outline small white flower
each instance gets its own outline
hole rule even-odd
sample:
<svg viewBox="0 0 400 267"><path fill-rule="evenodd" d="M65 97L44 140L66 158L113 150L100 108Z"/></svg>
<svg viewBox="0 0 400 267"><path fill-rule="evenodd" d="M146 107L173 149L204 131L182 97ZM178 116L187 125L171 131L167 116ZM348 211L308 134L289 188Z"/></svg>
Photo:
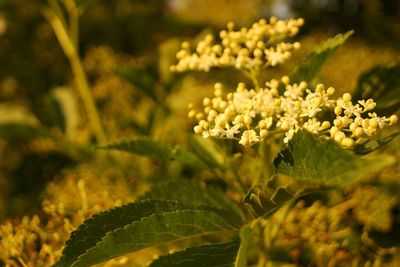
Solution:
<svg viewBox="0 0 400 267"><path fill-rule="evenodd" d="M230 139L234 138L236 134L240 133L239 129L241 128L241 124L237 124L233 126L231 126L228 124L226 124L225 127L225 133L226 137Z"/></svg>

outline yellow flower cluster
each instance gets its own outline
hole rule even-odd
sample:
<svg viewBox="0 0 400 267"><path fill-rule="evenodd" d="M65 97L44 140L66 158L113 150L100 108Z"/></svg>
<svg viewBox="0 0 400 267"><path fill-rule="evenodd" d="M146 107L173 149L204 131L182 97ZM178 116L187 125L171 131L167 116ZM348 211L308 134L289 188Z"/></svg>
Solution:
<svg viewBox="0 0 400 267"><path fill-rule="evenodd" d="M291 263L298 263L306 257L310 257L309 261L316 264L312 266L397 266L396 264L400 259L399 255L400 250L395 246L387 248L379 247L369 236L368 228L364 227L360 236L359 244L354 246L355 235L359 230L354 227L356 220L352 215L352 211L361 200L356 197L332 207L324 206L321 202L317 201L310 206L306 206L303 200L297 202L295 206L289 210L284 217L279 212L267 219L260 219L254 222L254 235L256 247L266 249L259 251L258 266L268 266L273 265L274 261L279 259L270 253L279 248L289 248L286 251L282 249L282 253L286 253L286 260L279 258L280 262ZM363 252L367 249L374 251L374 255L371 259ZM385 258L388 265L381 265ZM277 229L276 225L281 225Z"/></svg>
<svg viewBox="0 0 400 267"><path fill-rule="evenodd" d="M215 42L213 35L208 35L201 41L197 45L193 53L188 42L182 43L182 48L177 54L178 64L170 67L172 71L181 72L189 70L209 71L213 67L232 67L249 72L264 66L275 66L282 63L291 56L291 50L300 48L300 43L296 42L295 43L283 42L286 37L292 37L298 33L299 27L303 25L304 19L299 19L279 20L272 16L267 23L266 19L262 19L252 25L249 29L244 27L237 31L234 30L234 25L232 22L228 23L227 28L219 33L220 43Z"/></svg>
<svg viewBox="0 0 400 267"><path fill-rule="evenodd" d="M7 266L51 266L60 255L60 248L63 244L63 240L60 240L60 235L56 233L49 233L41 226L39 217L35 215L31 218L27 216L23 217L19 224L8 222L3 223L0 227L0 263L3 262ZM59 231L64 234L63 229Z"/></svg>
<svg viewBox="0 0 400 267"><path fill-rule="evenodd" d="M372 111L376 104L372 99L359 101L355 105L351 101L351 95L347 93L336 99L331 99L336 90L332 87L326 88L320 83L312 91L305 82L290 84L289 78L285 75L281 80L285 87L284 93L279 93L279 81L274 79L266 83L265 88L256 89L247 89L245 83L240 83L235 91L224 96L223 87L220 83L215 84L214 98L203 98L203 110L199 112L193 109L193 105L190 105L189 117L197 119L198 123L194 128L194 132L206 138L210 137L236 139L244 146L250 146L263 140L272 134L279 133L285 133L284 143L287 143L299 129L303 128L313 133L329 137L345 148L351 148L356 144L361 143L387 125L391 125L397 122L397 116L385 117L380 117ZM332 110L337 117L332 121L326 120L320 121L317 115L324 110Z"/></svg>

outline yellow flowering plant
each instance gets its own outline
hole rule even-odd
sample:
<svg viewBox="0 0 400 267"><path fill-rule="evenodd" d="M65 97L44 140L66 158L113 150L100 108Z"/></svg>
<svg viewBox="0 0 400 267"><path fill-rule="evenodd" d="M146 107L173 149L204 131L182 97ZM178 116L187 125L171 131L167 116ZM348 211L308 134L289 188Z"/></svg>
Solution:
<svg viewBox="0 0 400 267"><path fill-rule="evenodd" d="M90 49L87 57L81 61L78 23L85 1L49 0L42 10L68 61L74 81L78 102L68 88L56 88L50 98L74 103L69 105L60 101L59 110L76 114L65 118L64 131L48 130L49 138L34 139L27 146L30 150L65 151L77 158L80 164L62 174L61 180L48 183L42 208L47 220L36 215L0 224L0 266L35 266L76 267L102 264L102 266L201 267L233 266L238 267L284 266L400 266L400 212L398 155L390 142L399 135L396 113L400 106L399 84L400 63L388 66L376 66L360 76L356 89L351 93L329 85L319 74L320 70L354 32L350 31L325 40L300 62L295 63L296 55L303 48L300 33L305 22L302 18L282 20L275 17L260 20L248 27L239 27L231 22L218 34L204 34L198 42L184 41L174 50L174 63L160 63L170 72L153 74L154 70L129 68L125 61L134 61L139 66L149 58L135 59L117 55L108 47L102 46ZM195 72L206 72L207 82L212 79L213 94L200 98L184 77L193 78ZM174 108L178 86L191 96L190 101L182 100L190 109L179 114ZM132 138L110 143L111 129L118 129L121 136L137 135ZM133 195L128 184L132 182L131 176L144 176ZM279 76L272 74L274 70L296 64L292 71ZM229 78L211 78L219 69L227 69ZM119 1L119 13L129 12L129 1ZM76 113L79 106L85 118L79 125ZM130 99L136 101L133 109Z"/></svg>
<svg viewBox="0 0 400 267"><path fill-rule="evenodd" d="M355 99L349 92L337 96L336 88L313 82L322 66L352 33L340 34L322 43L288 75L281 78L262 81L263 74L271 68L284 63L300 46L300 42L287 42L297 34L304 21L300 19L280 20L274 17L267 20L262 19L248 28L234 29L233 22L216 37L208 34L191 50L189 42L184 42L176 55L178 62L170 68L174 72L197 71L209 72L214 68L233 68L244 74L248 81L241 81L233 91L219 82L214 84L214 96L202 98L200 105L189 104L189 117L194 123L194 135L188 148L166 144L148 137L138 137L99 147L108 150L119 150L176 162L194 168L199 179L179 179L157 183L137 201L96 215L82 223L66 243L62 256L55 266L89 266L129 253L155 247L169 247L169 253L165 255L161 252L148 266L282 266L370 266L382 263L395 264L400 262L398 244L389 241L392 234L396 236L399 224L395 209L400 203L393 190L382 190L387 184L384 175L371 175L393 165L395 157L385 154L361 156L382 147L398 135L397 131L384 139L379 139L381 129L397 124L397 116L386 112L396 110L397 106L393 106L381 116L375 110L377 104L373 98L361 99L362 91ZM365 198L371 199L376 194L381 205L373 215L368 214L371 207L365 204ZM384 214L386 223L373 222L370 217ZM223 182L224 187L212 186L213 182Z"/></svg>

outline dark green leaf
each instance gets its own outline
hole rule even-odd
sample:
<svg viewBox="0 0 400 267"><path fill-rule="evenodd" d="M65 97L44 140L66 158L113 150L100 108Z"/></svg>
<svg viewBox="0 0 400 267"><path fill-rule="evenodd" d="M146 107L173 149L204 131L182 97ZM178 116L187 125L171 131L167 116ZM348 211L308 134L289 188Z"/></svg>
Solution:
<svg viewBox="0 0 400 267"><path fill-rule="evenodd" d="M155 214L116 230L108 233L103 239L85 253L79 257L78 261L73 264L72 267L88 266L132 252L145 248L158 246L173 241L180 241L197 239L209 235L236 231L237 229L220 216L213 212L200 210L181 210L173 212L165 212L161 214Z"/></svg>
<svg viewBox="0 0 400 267"><path fill-rule="evenodd" d="M180 180L170 181L163 183L159 183L153 186L154 187L141 198L146 199L163 199L181 202L191 206L203 206L212 207L225 212L227 219L235 225L240 225L244 219L244 215L238 206L226 197L224 193L218 190L196 180L185 180Z"/></svg>
<svg viewBox="0 0 400 267"><path fill-rule="evenodd" d="M99 149L116 150L128 152L139 155L143 156L147 156L157 158L163 160L175 160L184 164L186 164L199 169L206 168L206 165L194 154L182 148L178 147L174 147L168 144L158 141L146 136L140 136L132 139L119 141L119 142L110 144L103 147L99 147Z"/></svg>
<svg viewBox="0 0 400 267"><path fill-rule="evenodd" d="M195 267L229 267L233 265L234 261L238 248L238 242L233 242L229 243L206 245L197 247L189 248L183 251L177 252L176 253L161 257L152 263L149 267L188 267L186 266Z"/></svg>
<svg viewBox="0 0 400 267"><path fill-rule="evenodd" d="M370 173L379 171L384 168L394 163L394 159L391 156L383 155L375 157L360 157L356 155L351 151L342 149L337 143L331 140L325 141L306 131L298 131L289 143L279 154L274 161L275 168L273 173L287 175L294 179L305 180L309 180L331 184L335 184L351 182L362 176Z"/></svg>
<svg viewBox="0 0 400 267"><path fill-rule="evenodd" d="M298 83L302 81L311 82L316 76L326 62L334 53L347 39L351 34L352 36L353 31L349 31L344 34L339 34L334 37L327 40L323 42L315 48L313 52L289 75L291 83Z"/></svg>
<svg viewBox="0 0 400 267"><path fill-rule="evenodd" d="M380 148L381 148L386 145L398 136L400 135L400 131L397 131L386 137L382 139L378 140L372 140L364 144L355 146L354 151L358 154L365 155Z"/></svg>
<svg viewBox="0 0 400 267"><path fill-rule="evenodd" d="M140 70L134 68L128 67L122 67L114 70L115 73L133 85L144 94L148 96L157 102L157 99L155 91L156 84L156 80L150 75L148 71Z"/></svg>
<svg viewBox="0 0 400 267"><path fill-rule="evenodd" d="M59 267L63 266L68 267L72 265L77 259L81 255L86 252L86 250L94 246L109 232L119 228L123 227L150 215L170 211L174 211L179 209L183 209L183 205L171 201L151 200L143 200L143 201L132 203L96 214L92 218L87 220L74 231L67 242L63 251L62 256L55 266Z"/></svg>
<svg viewBox="0 0 400 267"><path fill-rule="evenodd" d="M400 107L400 60L392 65L381 65L373 67L359 76L357 86L353 94L353 96L356 100L373 98L377 103L376 112L381 115L390 115L397 111Z"/></svg>
<svg viewBox="0 0 400 267"><path fill-rule="evenodd" d="M146 136L140 136L129 140L125 140L115 143L104 146L98 149L117 150L124 151L143 156L155 157L164 160L171 160L173 157L173 148L169 145L152 139Z"/></svg>
<svg viewBox="0 0 400 267"><path fill-rule="evenodd" d="M217 168L224 169L224 157L222 153L215 144L213 140L209 138L204 138L200 136L193 135L189 142L189 146L195 155L206 164L212 168Z"/></svg>
<svg viewBox="0 0 400 267"><path fill-rule="evenodd" d="M52 136L49 130L43 127L39 126L34 126L26 124L13 123L9 123L7 124L0 124L0 138L4 138L10 140L18 142L27 141L37 137L47 137L52 138Z"/></svg>

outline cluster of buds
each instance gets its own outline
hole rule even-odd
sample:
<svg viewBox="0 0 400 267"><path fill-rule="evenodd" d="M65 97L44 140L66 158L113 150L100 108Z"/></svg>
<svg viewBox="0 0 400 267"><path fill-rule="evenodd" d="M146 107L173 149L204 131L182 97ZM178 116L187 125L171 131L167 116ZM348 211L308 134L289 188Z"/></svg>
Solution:
<svg viewBox="0 0 400 267"><path fill-rule="evenodd" d="M181 72L189 70L208 71L213 67L235 67L238 69L250 72L261 67L275 66L282 63L291 56L291 50L300 48L300 43L296 42L295 43L283 42L285 38L292 37L298 33L300 27L304 23L304 19L299 19L279 20L272 16L267 23L266 19L262 19L252 25L249 29L244 27L237 31L234 30L234 25L232 22L228 23L227 28L219 33L220 43L215 42L213 35L208 35L201 41L197 44L195 51L192 51L188 42L182 43L182 48L177 54L178 64L170 67L172 71Z"/></svg>
<svg viewBox="0 0 400 267"><path fill-rule="evenodd" d="M319 83L312 91L306 82L290 84L289 78L285 75L281 80L285 87L284 93L279 93L279 81L274 79L265 83L265 88L253 89L247 89L245 83L239 83L236 92L225 94L221 83L215 83L214 98L203 98L203 110L197 111L190 105L189 117L196 119L198 123L194 128L194 132L206 138L209 137L235 139L243 146L249 146L262 141L272 134L284 133L284 144L288 142L299 129L305 129L315 134L331 138L344 148L351 148L356 144L363 143L368 138L387 125L391 125L397 122L397 116L393 115L389 117L380 117L372 111L376 104L372 99L359 101L354 105L351 100L351 95L347 93L336 99L331 99L336 90L332 87L327 88ZM331 110L337 117L332 121L319 119L319 114L324 110Z"/></svg>

